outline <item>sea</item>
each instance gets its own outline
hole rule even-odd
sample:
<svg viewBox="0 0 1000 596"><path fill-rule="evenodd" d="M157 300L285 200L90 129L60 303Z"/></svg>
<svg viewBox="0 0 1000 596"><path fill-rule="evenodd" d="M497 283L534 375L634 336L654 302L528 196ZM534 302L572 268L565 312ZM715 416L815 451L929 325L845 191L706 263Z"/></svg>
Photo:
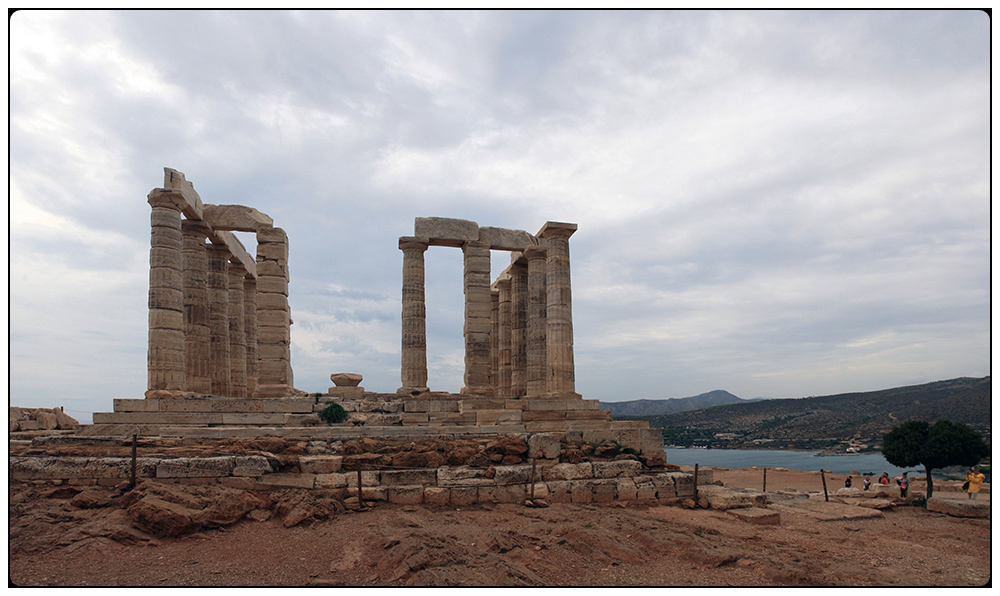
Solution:
<svg viewBox="0 0 1000 596"><path fill-rule="evenodd" d="M847 474L853 472L870 475L876 478L884 472L888 472L890 477L899 477L905 470L912 477L923 477L924 471L922 466L911 468L899 468L888 463L881 453L865 453L854 455L819 455L813 451L777 450L750 450L686 448L666 447L667 463L684 466L704 466L720 468L782 468L801 471L826 471L839 474ZM946 475L940 475L935 471L931 476L944 479Z"/></svg>

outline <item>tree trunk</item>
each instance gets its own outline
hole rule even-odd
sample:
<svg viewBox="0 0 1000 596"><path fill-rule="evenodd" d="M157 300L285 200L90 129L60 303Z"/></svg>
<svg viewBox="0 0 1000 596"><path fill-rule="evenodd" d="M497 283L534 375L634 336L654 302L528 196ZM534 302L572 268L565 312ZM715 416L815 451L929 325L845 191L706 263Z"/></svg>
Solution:
<svg viewBox="0 0 1000 596"><path fill-rule="evenodd" d="M926 478L927 490L926 499L931 499L933 492L933 486L932 482L931 469L925 465Z"/></svg>

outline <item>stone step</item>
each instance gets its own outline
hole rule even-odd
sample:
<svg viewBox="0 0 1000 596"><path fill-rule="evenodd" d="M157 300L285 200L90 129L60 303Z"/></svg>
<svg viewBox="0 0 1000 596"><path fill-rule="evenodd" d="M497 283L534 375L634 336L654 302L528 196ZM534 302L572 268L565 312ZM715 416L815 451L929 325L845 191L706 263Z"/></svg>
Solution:
<svg viewBox="0 0 1000 596"><path fill-rule="evenodd" d="M312 412L316 401L315 398L249 398L245 399L231 398L195 397L191 398L165 399L134 399L118 398L114 399L114 412L119 413L131 412L226 413L305 413Z"/></svg>
<svg viewBox="0 0 1000 596"><path fill-rule="evenodd" d="M79 432L80 436L93 436L128 437L137 431L140 436L200 437L207 438L237 438L278 437L334 440L367 437L406 437L423 438L447 435L500 435L522 433L526 432L524 425L504 425L482 427L474 426L409 426L359 427L332 426L304 427L254 426L210 426L155 424L95 424L81 426Z"/></svg>
<svg viewBox="0 0 1000 596"><path fill-rule="evenodd" d="M214 425L246 425L250 424L269 425L286 425L289 413L241 413L219 412L133 412L93 413L93 420L95 424L145 424Z"/></svg>

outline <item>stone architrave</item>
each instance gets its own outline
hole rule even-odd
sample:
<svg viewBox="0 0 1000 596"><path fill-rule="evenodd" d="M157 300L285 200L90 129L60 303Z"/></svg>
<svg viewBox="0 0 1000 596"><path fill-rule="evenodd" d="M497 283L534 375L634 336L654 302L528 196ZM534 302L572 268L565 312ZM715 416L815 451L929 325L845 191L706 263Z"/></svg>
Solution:
<svg viewBox="0 0 1000 596"><path fill-rule="evenodd" d="M511 279L506 276L502 276L496 282L499 298L499 322L498 326L499 332L498 343L499 347L498 362L499 377L496 383L500 397L507 398L512 398L511 386L512 364L511 342L512 322L511 289Z"/></svg>
<svg viewBox="0 0 1000 596"><path fill-rule="evenodd" d="M511 336L511 390L513 398L521 398L527 394L527 355L526 342L527 320L527 281L528 277L527 268L522 259L512 264L509 270L511 275L511 303L512 307Z"/></svg>
<svg viewBox="0 0 1000 596"><path fill-rule="evenodd" d="M280 228L262 228L256 232L257 246L257 288L258 378L255 397L285 397L293 394L290 358L290 330L291 320L287 297L289 276L288 271L288 243L286 233Z"/></svg>
<svg viewBox="0 0 1000 596"><path fill-rule="evenodd" d="M199 394L208 395L212 392L208 282L208 262L206 240L209 228L202 221L186 219L181 223L184 240L184 310L187 390Z"/></svg>
<svg viewBox="0 0 1000 596"><path fill-rule="evenodd" d="M258 358L257 347L257 309L256 305L257 281L252 277L246 277L244 281L244 330L246 341L246 375L247 383L246 394L248 398L255 395L257 383L257 362Z"/></svg>
<svg viewBox="0 0 1000 596"><path fill-rule="evenodd" d="M147 197L151 208L151 233L149 299L148 391L165 390L186 391L186 359L185 352L182 235L182 205L169 193L163 194L154 191Z"/></svg>
<svg viewBox="0 0 1000 596"><path fill-rule="evenodd" d="M397 393L415 395L429 391L427 385L426 325L424 254L428 246L426 239L411 237L404 237L399 239L399 247L403 252L402 323L402 347L401 378L402 386Z"/></svg>
<svg viewBox="0 0 1000 596"><path fill-rule="evenodd" d="M546 291L547 295L546 314L547 393L569 397L580 397L575 392L575 376L573 346L572 308L570 274L569 238L577 229L577 224L547 222L536 235L546 247L547 259Z"/></svg>
<svg viewBox="0 0 1000 596"><path fill-rule="evenodd" d="M230 397L239 398L247 398L246 360L245 307L245 289L244 282L247 272L238 262L230 262L228 272L229 292L228 318L230 351Z"/></svg>
<svg viewBox="0 0 1000 596"><path fill-rule="evenodd" d="M211 392L214 397L231 397L229 318L229 250L223 246L213 244L208 250L208 262L209 268L208 287L211 358L210 362L211 374Z"/></svg>
<svg viewBox="0 0 1000 596"><path fill-rule="evenodd" d="M464 266L465 319L464 331L465 341L465 387L460 391L464 394L491 395L495 392L490 383L491 306L490 287L490 250L488 245L476 241L463 244Z"/></svg>
<svg viewBox="0 0 1000 596"><path fill-rule="evenodd" d="M546 300L546 279L547 275L546 252L542 247L529 247L522 253L527 262L527 311L526 334L527 387L526 392L528 396L539 396L547 392L546 344Z"/></svg>

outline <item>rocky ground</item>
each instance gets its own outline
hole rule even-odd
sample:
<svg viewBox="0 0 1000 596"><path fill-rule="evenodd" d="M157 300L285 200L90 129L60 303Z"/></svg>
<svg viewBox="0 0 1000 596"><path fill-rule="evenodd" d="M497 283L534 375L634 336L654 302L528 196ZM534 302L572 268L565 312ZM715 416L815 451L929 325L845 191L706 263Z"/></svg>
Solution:
<svg viewBox="0 0 1000 596"><path fill-rule="evenodd" d="M756 525L725 511L676 507L634 507L555 504L540 508L511 505L440 508L379 504L365 511L349 511L317 492L284 491L268 494L215 494L209 487L139 488L135 491L11 483L9 490L9 578L18 586L505 586L981 586L990 580L990 519L955 518L906 505L877 510L812 499L783 499L775 493L771 509L780 513L779 525ZM716 471L716 478L730 485L756 488L759 471ZM813 490L811 476L791 473L772 489L770 471L768 490ZM207 512L196 530L163 513L187 507ZM160 503L159 517L143 510L142 503Z"/></svg>

